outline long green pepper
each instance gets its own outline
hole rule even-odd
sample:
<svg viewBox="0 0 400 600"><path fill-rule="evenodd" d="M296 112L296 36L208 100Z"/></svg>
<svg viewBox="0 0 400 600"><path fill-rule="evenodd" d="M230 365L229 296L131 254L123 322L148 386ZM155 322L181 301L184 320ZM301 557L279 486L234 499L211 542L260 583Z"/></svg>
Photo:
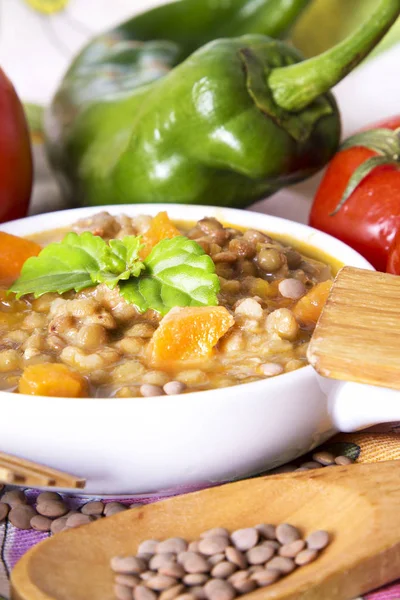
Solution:
<svg viewBox="0 0 400 600"><path fill-rule="evenodd" d="M400 14L400 0L380 0L377 9L354 34L327 52L303 62L299 53L289 45L265 35L281 36L309 2L305 0L181 0L140 15L92 41L73 62L58 90L47 116L47 139L50 158L73 203L90 205L152 202L203 204L243 207L315 172L329 160L337 149L340 137L340 117L335 101L329 90L363 59L384 35Z"/></svg>

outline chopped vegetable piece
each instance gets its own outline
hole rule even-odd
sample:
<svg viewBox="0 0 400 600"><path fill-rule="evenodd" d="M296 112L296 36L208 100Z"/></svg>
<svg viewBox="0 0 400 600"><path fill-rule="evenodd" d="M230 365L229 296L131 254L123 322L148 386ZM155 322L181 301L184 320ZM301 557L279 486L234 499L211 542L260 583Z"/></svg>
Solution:
<svg viewBox="0 0 400 600"><path fill-rule="evenodd" d="M316 285L305 295L298 301L293 310L293 312L298 321L306 325L315 325L322 311L322 309L328 297L328 295L333 283L331 280L327 280Z"/></svg>
<svg viewBox="0 0 400 600"><path fill-rule="evenodd" d="M167 212L164 211L157 214L153 219L150 228L143 234L142 239L143 246L140 253L140 256L142 260L147 257L156 244L162 240L173 238L177 236L181 236L180 232L169 218Z"/></svg>
<svg viewBox="0 0 400 600"><path fill-rule="evenodd" d="M42 363L43 364L30 365L26 367L19 381L19 393L40 396L67 397L86 397L89 395L87 382L81 375L62 364Z"/></svg>
<svg viewBox="0 0 400 600"><path fill-rule="evenodd" d="M155 366L180 361L194 360L210 356L212 350L219 340L234 324L234 319L227 309L221 306L197 307L174 308L164 317L154 335L150 347L150 363Z"/></svg>
<svg viewBox="0 0 400 600"><path fill-rule="evenodd" d="M34 242L24 238L0 231L0 280L3 282L7 282L14 281L19 275L25 261L32 256L37 256L42 249L39 245Z"/></svg>

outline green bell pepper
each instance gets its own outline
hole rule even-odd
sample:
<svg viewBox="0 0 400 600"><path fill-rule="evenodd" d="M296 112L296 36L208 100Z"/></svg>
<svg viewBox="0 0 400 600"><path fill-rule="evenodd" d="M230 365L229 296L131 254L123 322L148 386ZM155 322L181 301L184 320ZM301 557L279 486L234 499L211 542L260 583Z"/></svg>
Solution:
<svg viewBox="0 0 400 600"><path fill-rule="evenodd" d="M216 0L214 9L202 0L182 0L141 15L91 42L76 59L64 78L47 115L47 139L51 161L73 203L88 205L152 202L210 204L243 207L315 172L329 160L337 149L340 137L340 117L330 88L344 77L378 42L400 14L400 0L380 0L377 10L348 38L324 54L302 62L299 53L289 45L261 34L268 30L277 36L307 2L294 0L283 3L274 1ZM233 36L245 32L241 37L225 37L207 43L192 53L194 49L215 36Z"/></svg>

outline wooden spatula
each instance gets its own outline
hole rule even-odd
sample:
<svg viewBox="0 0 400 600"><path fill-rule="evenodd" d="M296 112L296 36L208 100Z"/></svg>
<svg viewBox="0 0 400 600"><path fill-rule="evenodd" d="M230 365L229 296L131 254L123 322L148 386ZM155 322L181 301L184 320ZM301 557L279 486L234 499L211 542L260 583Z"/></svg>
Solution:
<svg viewBox="0 0 400 600"><path fill-rule="evenodd" d="M400 389L400 277L388 274L349 267L344 267L338 274L314 333L307 354L308 359L317 372L326 377Z"/></svg>
<svg viewBox="0 0 400 600"><path fill-rule="evenodd" d="M395 579L400 576L400 490L399 479L400 461L329 468L306 472L257 478L185 495L127 511L80 528L68 530L41 543L25 554L11 574L12 600L113 600L113 578L109 563L112 556L136 554L139 542L149 538L163 539L178 535L190 540L196 539L202 531L219 525L233 530L263 522L273 523L288 522L298 527L306 534L319 528L331 532L332 542L316 561L296 571L269 587L253 592L251 596L254 600L349 600Z"/></svg>

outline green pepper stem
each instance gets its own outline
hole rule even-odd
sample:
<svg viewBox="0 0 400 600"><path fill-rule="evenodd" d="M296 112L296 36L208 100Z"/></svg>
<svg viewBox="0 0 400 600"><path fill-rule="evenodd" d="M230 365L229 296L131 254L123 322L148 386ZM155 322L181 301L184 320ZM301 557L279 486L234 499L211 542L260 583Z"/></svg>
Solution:
<svg viewBox="0 0 400 600"><path fill-rule="evenodd" d="M275 68L272 72L268 82L276 103L282 108L294 112L302 110L320 95L326 92L342 79L356 66L360 63L382 38L396 20L400 13L400 0L381 0L377 9L370 16L355 32L340 43L320 55L288 67Z"/></svg>

